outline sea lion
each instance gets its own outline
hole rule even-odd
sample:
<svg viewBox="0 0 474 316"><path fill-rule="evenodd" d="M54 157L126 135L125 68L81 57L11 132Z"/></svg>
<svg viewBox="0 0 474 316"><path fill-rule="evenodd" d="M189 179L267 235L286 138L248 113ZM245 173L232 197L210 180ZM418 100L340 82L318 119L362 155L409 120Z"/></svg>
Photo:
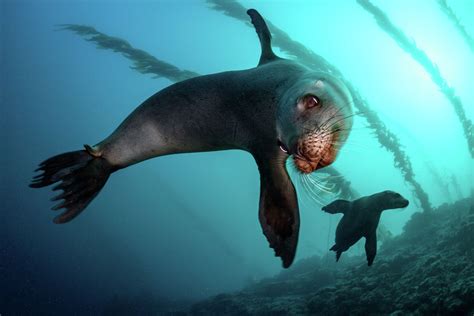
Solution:
<svg viewBox="0 0 474 316"><path fill-rule="evenodd" d="M326 73L315 72L293 61L276 56L271 47L271 35L263 19L256 10L250 9L248 13L259 37L261 48L261 54L258 66L247 70L225 72L197 77L174 84L156 93L134 110L109 137L93 146L85 145L85 150L74 151L55 156L41 163L38 170L44 172L34 178L31 187L38 188L62 181L52 189L64 191L52 200L65 200L52 208L66 210L55 218L54 223L65 223L76 217L92 200L105 184L110 174L118 170L151 158L170 154L237 149L246 151L253 155L260 172L261 186L259 209L259 219L264 233L276 255L282 258L284 268L290 267L295 255L299 229L299 214L296 193L285 167L285 162L291 154L299 171L308 173L333 163L352 126L352 98L345 86L337 79Z"/></svg>
<svg viewBox="0 0 474 316"><path fill-rule="evenodd" d="M385 191L369 196L360 198L352 202L345 200L337 200L323 207L322 210L328 213L333 214L340 213L344 214L337 227L336 232L335 245L329 250L336 251L336 261L338 261L342 252L346 251L364 236L366 240L365 248L368 266L371 266L376 255L377 245L377 241L376 232L382 211L389 209L405 208L409 205L409 201L396 192L390 191Z"/></svg>

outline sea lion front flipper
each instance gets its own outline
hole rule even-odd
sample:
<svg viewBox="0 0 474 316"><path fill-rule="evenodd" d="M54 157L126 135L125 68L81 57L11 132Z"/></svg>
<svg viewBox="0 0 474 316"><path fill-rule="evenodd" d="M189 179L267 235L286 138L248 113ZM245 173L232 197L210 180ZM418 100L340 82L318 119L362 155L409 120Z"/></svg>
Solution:
<svg viewBox="0 0 474 316"><path fill-rule="evenodd" d="M371 266L373 262L376 255L377 247L377 242L376 233L374 230L374 232L366 236L365 248L367 260L368 262L368 266Z"/></svg>
<svg viewBox="0 0 474 316"><path fill-rule="evenodd" d="M271 44L271 34L263 18L256 9L248 9L247 14L251 17L251 21L254 26L260 41L261 47L261 54L258 66L281 58L275 55L272 49Z"/></svg>
<svg viewBox="0 0 474 316"><path fill-rule="evenodd" d="M322 206L322 210L328 213L333 214L341 213L345 214L346 212L350 211L351 207L351 202L347 201L348 200L338 199L340 200L336 200L329 204L323 207Z"/></svg>
<svg viewBox="0 0 474 316"><path fill-rule="evenodd" d="M300 220L296 192L285 167L284 161L260 161L256 158L261 177L261 187L259 209L259 220L261 224L263 232L274 251L276 256L281 257L284 268L288 268L292 263L295 256L298 240Z"/></svg>

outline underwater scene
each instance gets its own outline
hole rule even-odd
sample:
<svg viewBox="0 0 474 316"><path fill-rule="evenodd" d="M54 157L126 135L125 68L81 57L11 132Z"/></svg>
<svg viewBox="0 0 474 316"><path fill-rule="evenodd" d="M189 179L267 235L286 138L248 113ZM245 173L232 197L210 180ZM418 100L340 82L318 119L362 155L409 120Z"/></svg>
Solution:
<svg viewBox="0 0 474 316"><path fill-rule="evenodd" d="M307 0L184 0L128 1L4 0L0 1L1 89L0 125L3 153L0 157L1 212L0 237L0 316L19 315L474 315L474 0Z"/></svg>

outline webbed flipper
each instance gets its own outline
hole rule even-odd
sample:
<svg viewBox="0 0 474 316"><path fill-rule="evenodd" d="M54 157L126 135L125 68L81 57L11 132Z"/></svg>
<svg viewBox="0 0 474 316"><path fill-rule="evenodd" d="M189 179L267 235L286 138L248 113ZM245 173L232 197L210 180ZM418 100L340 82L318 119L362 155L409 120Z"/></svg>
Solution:
<svg viewBox="0 0 474 316"><path fill-rule="evenodd" d="M276 60L280 58L274 54L271 45L271 34L262 16L254 9L248 9L247 14L251 17L251 21L254 26L260 41L261 47L261 54L258 66Z"/></svg>
<svg viewBox="0 0 474 316"><path fill-rule="evenodd" d="M344 214L349 211L350 211L351 207L351 202L347 201L348 200L338 199L340 200L336 200L329 204L323 207L322 206L322 210L328 213L333 214L341 213Z"/></svg>
<svg viewBox="0 0 474 316"><path fill-rule="evenodd" d="M288 268L292 263L295 257L298 240L300 220L296 192L285 167L284 161L275 162L256 159L258 164L261 177L261 187L259 209L259 220L261 224L263 232L274 251L276 256L281 257L284 268Z"/></svg>
<svg viewBox="0 0 474 316"><path fill-rule="evenodd" d="M85 145L85 150L81 150L64 153L50 158L41 163L37 171L42 173L34 177L30 187L35 188L42 188L60 182L59 184L53 187L53 191L62 190L63 192L51 200L53 201L64 200L52 208L52 210L66 209L63 213L55 217L54 223L65 223L70 221L80 214L90 203L96 196L104 186L111 173L116 170L108 161L101 157L101 153L89 145Z"/></svg>
<svg viewBox="0 0 474 316"><path fill-rule="evenodd" d="M368 262L368 266L371 266L373 262L376 255L377 247L377 240L376 233L374 230L374 232L366 236L365 248L367 260Z"/></svg>

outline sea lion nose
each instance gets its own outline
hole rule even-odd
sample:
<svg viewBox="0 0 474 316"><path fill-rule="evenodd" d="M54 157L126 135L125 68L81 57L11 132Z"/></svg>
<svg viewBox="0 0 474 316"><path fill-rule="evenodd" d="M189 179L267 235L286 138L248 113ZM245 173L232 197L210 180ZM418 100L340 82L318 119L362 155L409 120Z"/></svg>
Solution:
<svg viewBox="0 0 474 316"><path fill-rule="evenodd" d="M297 168L302 172L308 174L316 170L318 163L319 162L314 162L306 160L306 159L301 156L295 154L294 157L294 161Z"/></svg>

